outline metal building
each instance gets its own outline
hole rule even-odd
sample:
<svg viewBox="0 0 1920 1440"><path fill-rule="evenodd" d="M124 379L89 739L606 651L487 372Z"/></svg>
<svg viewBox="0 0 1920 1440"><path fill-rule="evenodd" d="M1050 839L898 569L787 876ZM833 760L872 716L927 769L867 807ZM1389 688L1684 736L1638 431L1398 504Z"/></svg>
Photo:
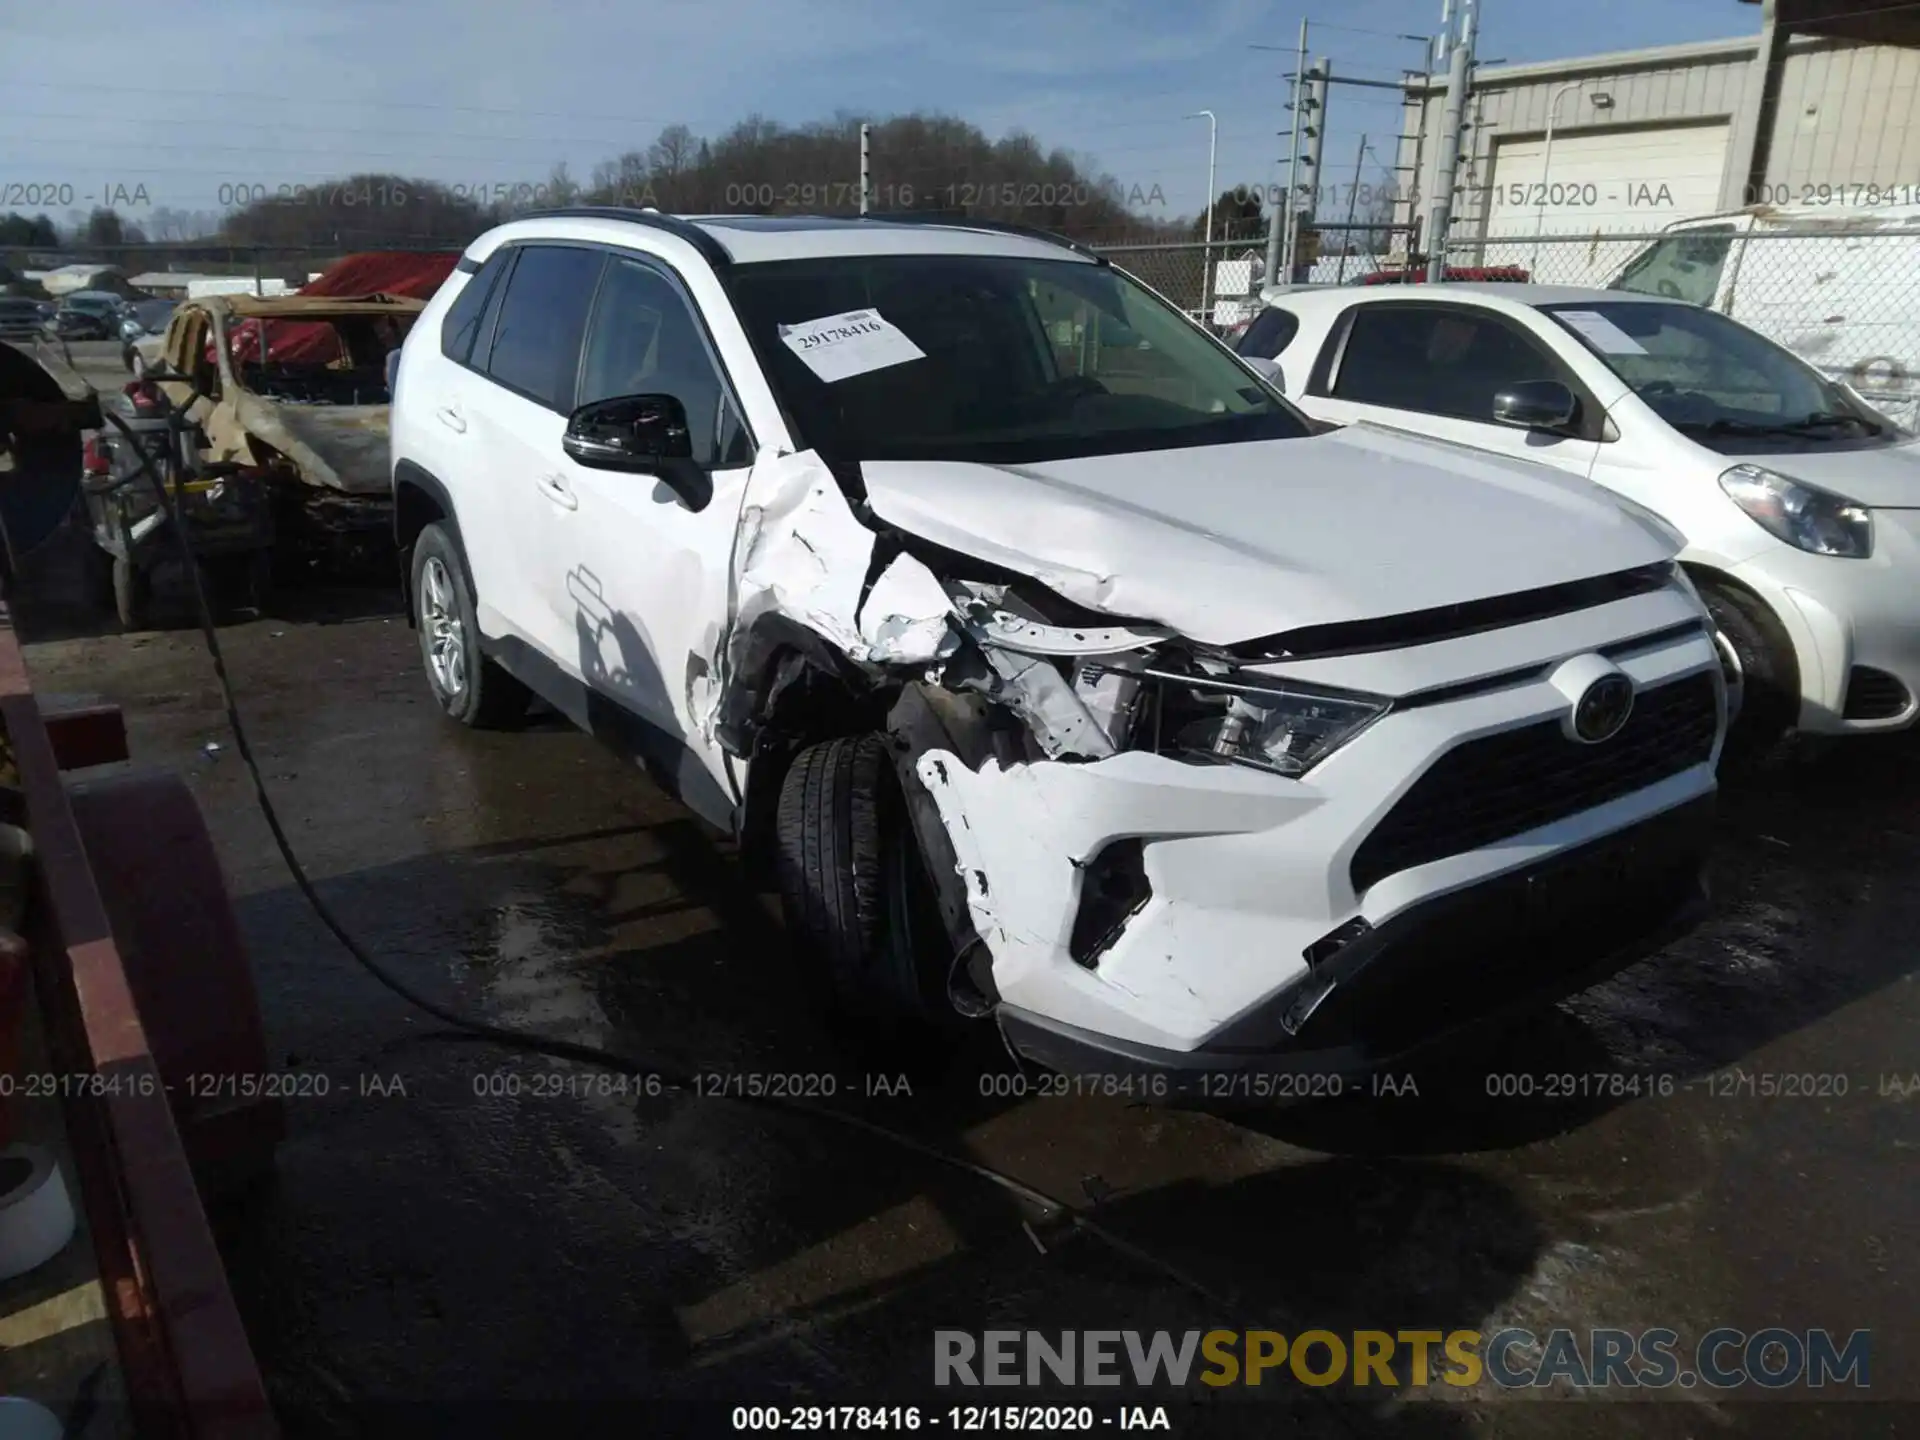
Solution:
<svg viewBox="0 0 1920 1440"><path fill-rule="evenodd" d="M1535 64L1481 68L1471 82L1451 237L1454 243L1544 234L1645 233L1688 218L1752 204L1864 205L1920 202L1920 5L1849 0L1763 0L1760 33L1750 38L1662 47ZM1411 81L1399 165L1412 190L1395 217L1426 237L1446 92L1444 76Z"/></svg>

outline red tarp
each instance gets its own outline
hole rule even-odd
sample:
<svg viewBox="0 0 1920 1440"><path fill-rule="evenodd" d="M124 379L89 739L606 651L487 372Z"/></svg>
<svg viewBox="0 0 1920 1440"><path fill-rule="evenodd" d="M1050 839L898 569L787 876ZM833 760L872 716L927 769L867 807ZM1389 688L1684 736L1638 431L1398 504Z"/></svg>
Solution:
<svg viewBox="0 0 1920 1440"><path fill-rule="evenodd" d="M350 298L378 294L428 300L456 267L461 252L443 252L367 252L346 257L297 292L302 295ZM271 361L276 362L325 364L341 357L338 338L330 324L276 321L269 324ZM258 322L250 320L234 325L230 333L235 360L258 360L258 343L254 333Z"/></svg>
<svg viewBox="0 0 1920 1440"><path fill-rule="evenodd" d="M346 257L299 291L304 295L351 297L377 293L428 300L453 271L461 255L458 251L440 252L369 252Z"/></svg>

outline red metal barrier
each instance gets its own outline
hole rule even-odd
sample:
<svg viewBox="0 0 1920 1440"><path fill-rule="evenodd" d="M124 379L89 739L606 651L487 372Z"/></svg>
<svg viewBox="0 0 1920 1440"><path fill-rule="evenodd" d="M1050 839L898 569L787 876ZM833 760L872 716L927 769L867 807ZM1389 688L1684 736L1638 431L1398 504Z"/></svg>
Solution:
<svg viewBox="0 0 1920 1440"><path fill-rule="evenodd" d="M34 905L28 934L51 1063L62 1072L100 1077L65 1100L69 1137L127 1387L141 1435L196 1440L273 1440L279 1433L215 1245L147 1031L65 788L54 740L35 699L6 607L0 604L0 716L12 748L36 853ZM98 718L66 734L70 753L105 751ZM73 737L91 733L91 747Z"/></svg>

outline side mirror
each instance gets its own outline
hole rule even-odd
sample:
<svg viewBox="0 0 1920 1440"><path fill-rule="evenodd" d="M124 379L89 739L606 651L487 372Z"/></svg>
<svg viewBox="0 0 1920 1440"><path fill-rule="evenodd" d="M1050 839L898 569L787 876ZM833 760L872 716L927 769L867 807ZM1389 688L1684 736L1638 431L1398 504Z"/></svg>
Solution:
<svg viewBox="0 0 1920 1440"><path fill-rule="evenodd" d="M1284 371L1277 360L1264 357L1242 356L1243 361L1276 389L1285 394Z"/></svg>
<svg viewBox="0 0 1920 1440"><path fill-rule="evenodd" d="M589 468L655 476L675 492L691 511L703 510L712 497L712 482L705 469L694 460L690 432L683 403L669 393L614 397L581 406L570 415L561 446L573 461Z"/></svg>
<svg viewBox="0 0 1920 1440"><path fill-rule="evenodd" d="M1492 418L1499 423L1532 430L1559 431L1572 424L1578 410L1578 400L1569 388L1560 382L1551 380L1522 381L1502 388L1494 397Z"/></svg>

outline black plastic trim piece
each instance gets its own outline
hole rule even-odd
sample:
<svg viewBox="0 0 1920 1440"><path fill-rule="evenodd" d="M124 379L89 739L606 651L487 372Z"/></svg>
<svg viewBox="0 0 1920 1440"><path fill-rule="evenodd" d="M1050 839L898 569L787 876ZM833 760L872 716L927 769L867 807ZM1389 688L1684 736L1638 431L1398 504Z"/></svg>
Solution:
<svg viewBox="0 0 1920 1440"><path fill-rule="evenodd" d="M535 211L515 218L521 220L572 218L604 219L644 225L675 235L690 244L716 269L723 269L733 264L733 257L716 238L697 224L675 215L629 207L609 206L574 206Z"/></svg>
<svg viewBox="0 0 1920 1440"><path fill-rule="evenodd" d="M1673 580L1673 562L1663 561L1629 570L1416 612L1308 627L1233 645L1227 652L1242 662L1316 659L1372 652L1456 639L1481 632L1539 621L1596 607L1664 588Z"/></svg>
<svg viewBox="0 0 1920 1440"><path fill-rule="evenodd" d="M1088 246L1056 232L1017 223L972 218L949 211L928 210L901 212L871 213L860 218L872 222L942 226L949 228L1007 234L1047 242L1070 250L1104 266L1111 264L1106 257Z"/></svg>

